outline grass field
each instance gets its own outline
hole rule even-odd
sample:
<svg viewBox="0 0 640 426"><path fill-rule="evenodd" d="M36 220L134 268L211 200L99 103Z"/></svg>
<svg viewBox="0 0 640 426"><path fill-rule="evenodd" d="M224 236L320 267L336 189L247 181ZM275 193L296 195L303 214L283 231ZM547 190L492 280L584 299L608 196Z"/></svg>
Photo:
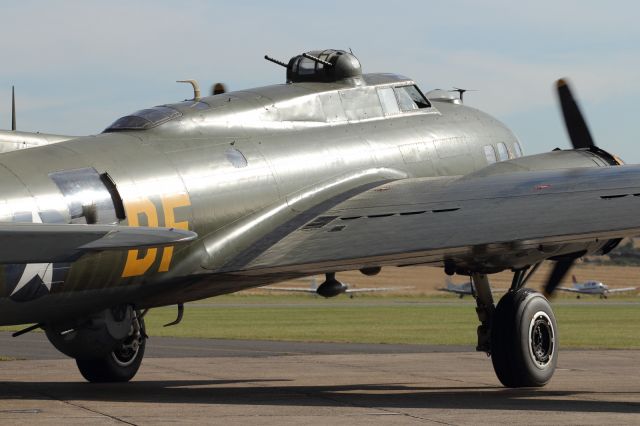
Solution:
<svg viewBox="0 0 640 426"><path fill-rule="evenodd" d="M474 309L475 303L471 298L459 299L451 295L419 296L365 295L352 299L342 296L328 300L308 295L245 294L241 293L201 301L186 305L184 319L180 325L165 328L161 325L175 319L176 307L154 308L145 316L149 336L165 336L207 338L372 343L400 344L475 345L478 321ZM585 297L579 300L566 296L559 296L552 303L558 321L560 342L563 348L592 348L605 349L640 348L640 301L637 296L617 297L604 300ZM19 330L25 326L0 327L0 330Z"/></svg>
<svg viewBox="0 0 640 426"><path fill-rule="evenodd" d="M163 328L162 324L172 321L176 313L175 308L162 308L151 310L146 318L148 335L211 338L384 343L417 343L447 345L475 345L477 320L473 301L469 299L459 300L452 297L416 297L367 296L354 299L340 298L329 300L308 296L232 295L187 305L183 322L178 326ZM553 303L558 322L561 345L565 348L640 348L640 305L634 297L611 300L559 298Z"/></svg>
<svg viewBox="0 0 640 426"><path fill-rule="evenodd" d="M396 292L363 295L352 299L342 296L328 300L308 295L277 293L257 289L187 304L184 321L178 326L165 328L161 325L172 321L177 313L175 307L152 309L146 318L149 335L208 338L391 343L410 343L475 345L477 321L473 300L469 297L459 300L454 296L436 291L445 284L442 269L423 266L408 268L385 268L378 276L366 277L357 271L340 273L339 278L353 287L403 287ZM640 298L634 294L616 296L606 300L585 296L577 301L573 295L559 293L552 303L558 320L561 346L567 348L640 348ZM639 267L601 266L580 263L571 272L581 279L601 279L613 287L636 285L640 272ZM504 272L491 276L494 288L509 288L512 274ZM543 265L531 281L530 287L539 289L549 272L549 265ZM308 278L284 283L288 286L310 286ZM465 277L454 277L454 281L463 282ZM18 330L25 326L20 326L2 329ZM320 282L324 277L316 277L316 282Z"/></svg>

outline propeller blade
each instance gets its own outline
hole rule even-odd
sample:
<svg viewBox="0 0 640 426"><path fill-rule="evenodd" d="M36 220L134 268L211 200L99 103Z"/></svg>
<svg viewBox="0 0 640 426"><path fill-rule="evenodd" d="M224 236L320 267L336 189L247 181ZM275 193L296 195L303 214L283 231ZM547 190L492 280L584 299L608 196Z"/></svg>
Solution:
<svg viewBox="0 0 640 426"><path fill-rule="evenodd" d="M545 286L544 291L545 296L550 297L553 293L574 263L575 259L563 259L557 261L553 269Z"/></svg>
<svg viewBox="0 0 640 426"><path fill-rule="evenodd" d="M14 86L12 86L12 131L15 131L16 129L16 117L15 98L15 93Z"/></svg>
<svg viewBox="0 0 640 426"><path fill-rule="evenodd" d="M557 80L557 91L563 114L565 126L574 149L585 148L590 148L595 146L588 127L567 83L564 79Z"/></svg>

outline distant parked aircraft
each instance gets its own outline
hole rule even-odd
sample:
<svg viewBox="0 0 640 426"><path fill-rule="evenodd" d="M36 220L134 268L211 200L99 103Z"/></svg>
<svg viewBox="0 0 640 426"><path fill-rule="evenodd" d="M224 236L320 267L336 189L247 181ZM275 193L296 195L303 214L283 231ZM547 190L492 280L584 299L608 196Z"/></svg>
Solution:
<svg viewBox="0 0 640 426"><path fill-rule="evenodd" d="M448 276L446 279L446 287L436 289L438 290L455 294L462 298L466 295L472 296L474 294L475 290L472 284L471 280L460 284L456 284L451 281ZM504 289L492 289L491 292L504 292Z"/></svg>
<svg viewBox="0 0 640 426"><path fill-rule="evenodd" d="M447 276L446 283L446 287L438 288L439 291L447 292L457 294L461 299L466 295L473 295L474 291L471 281L469 281L459 284L454 284Z"/></svg>
<svg viewBox="0 0 640 426"><path fill-rule="evenodd" d="M277 287L271 286L263 287L263 289L274 291L301 292L315 294L322 296L326 298L334 297L340 294L347 294L351 297L353 297L355 293L376 292L392 291L397 290L411 288L409 287L398 287L356 288L350 287L347 283L342 283L336 280L334 274L327 274L326 280L322 284L318 285L315 275L311 278L309 287Z"/></svg>
<svg viewBox="0 0 640 426"><path fill-rule="evenodd" d="M573 287L558 287L559 290L575 293L579 299L581 294L597 295L601 298L605 298L606 299L609 294L634 291L637 290L637 287L628 287L611 289L605 284L601 282L592 280L579 283L574 274L572 277L573 283Z"/></svg>

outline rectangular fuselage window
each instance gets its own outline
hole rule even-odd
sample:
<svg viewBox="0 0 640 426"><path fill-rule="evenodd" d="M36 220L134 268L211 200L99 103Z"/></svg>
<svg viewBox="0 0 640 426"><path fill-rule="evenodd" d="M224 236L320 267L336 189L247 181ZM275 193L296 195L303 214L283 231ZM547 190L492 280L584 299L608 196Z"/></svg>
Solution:
<svg viewBox="0 0 640 426"><path fill-rule="evenodd" d="M509 159L509 154L507 148L505 144L501 142L497 143L498 155L500 161L505 161Z"/></svg>
<svg viewBox="0 0 640 426"><path fill-rule="evenodd" d="M496 154L494 149L492 145L485 145L483 148L486 159L488 164L492 164L496 162Z"/></svg>
<svg viewBox="0 0 640 426"><path fill-rule="evenodd" d="M513 148L515 152L515 156L516 158L524 156L520 145L519 142L515 141L513 145Z"/></svg>

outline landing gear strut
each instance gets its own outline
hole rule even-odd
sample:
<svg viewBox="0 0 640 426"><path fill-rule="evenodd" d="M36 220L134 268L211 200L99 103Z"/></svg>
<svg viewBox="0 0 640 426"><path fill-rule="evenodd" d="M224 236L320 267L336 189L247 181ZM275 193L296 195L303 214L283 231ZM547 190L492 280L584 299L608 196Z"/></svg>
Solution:
<svg viewBox="0 0 640 426"><path fill-rule="evenodd" d="M481 324L477 329L478 341L476 350L491 354L491 337L492 325L495 308L492 293L487 275L484 274L474 273L471 277L475 292L476 304L477 304L476 311Z"/></svg>
<svg viewBox="0 0 640 426"><path fill-rule="evenodd" d="M494 369L499 380L505 387L535 387L544 386L551 378L556 368L558 347L557 326L554 314L548 301L542 294L523 287L536 269L537 265L528 274L523 270L516 271L510 290L503 296L495 308L487 275L475 273L472 275L477 305L476 311L481 324L478 328L478 343L477 350L486 352L491 355Z"/></svg>

